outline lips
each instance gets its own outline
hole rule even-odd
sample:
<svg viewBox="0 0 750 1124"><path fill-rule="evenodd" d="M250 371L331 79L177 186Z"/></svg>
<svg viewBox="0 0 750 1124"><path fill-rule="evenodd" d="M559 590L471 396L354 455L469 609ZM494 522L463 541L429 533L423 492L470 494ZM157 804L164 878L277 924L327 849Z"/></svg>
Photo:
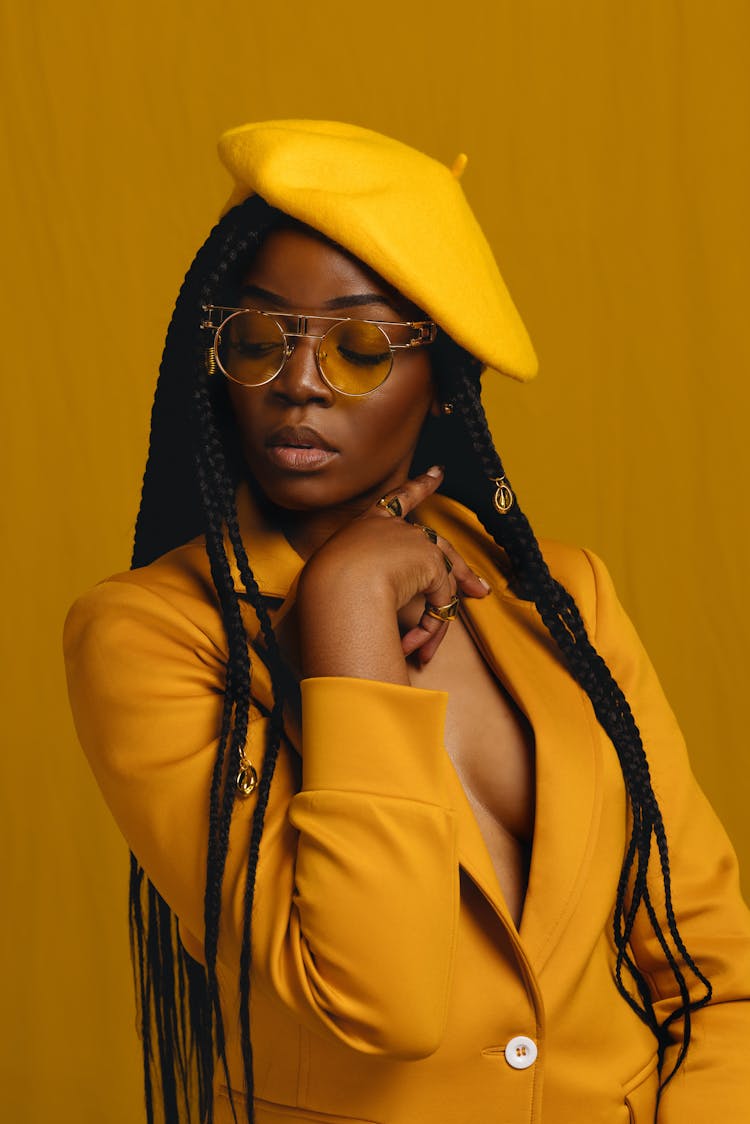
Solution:
<svg viewBox="0 0 750 1124"><path fill-rule="evenodd" d="M284 426L270 434L266 441L269 460L278 468L294 471L308 471L320 468L336 457L337 451L315 430L307 426Z"/></svg>
<svg viewBox="0 0 750 1124"><path fill-rule="evenodd" d="M308 426L284 426L273 432L267 439L266 443L268 447L283 447L305 449L314 449L335 452L336 450L315 430Z"/></svg>

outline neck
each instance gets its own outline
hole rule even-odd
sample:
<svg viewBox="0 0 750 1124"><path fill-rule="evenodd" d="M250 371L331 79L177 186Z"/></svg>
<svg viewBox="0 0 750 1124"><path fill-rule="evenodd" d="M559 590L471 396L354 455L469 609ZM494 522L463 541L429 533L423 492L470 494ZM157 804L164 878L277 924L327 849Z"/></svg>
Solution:
<svg viewBox="0 0 750 1124"><path fill-rule="evenodd" d="M341 505L318 510L290 510L275 505L254 486L254 482L250 478L248 482L255 499L269 524L281 530L287 540L297 554L306 561L333 535L372 505L377 497L364 496Z"/></svg>
<svg viewBox="0 0 750 1124"><path fill-rule="evenodd" d="M399 466L365 492L324 508L290 509L276 505L262 493L251 477L246 478L255 498L270 525L279 528L296 553L306 562L316 551L336 533L374 505L380 497L395 490L408 475L408 462Z"/></svg>
<svg viewBox="0 0 750 1124"><path fill-rule="evenodd" d="M329 508L321 512L293 512L274 508L274 519L293 548L305 562L333 535L369 506L367 502L358 510L353 510L349 504L344 508Z"/></svg>

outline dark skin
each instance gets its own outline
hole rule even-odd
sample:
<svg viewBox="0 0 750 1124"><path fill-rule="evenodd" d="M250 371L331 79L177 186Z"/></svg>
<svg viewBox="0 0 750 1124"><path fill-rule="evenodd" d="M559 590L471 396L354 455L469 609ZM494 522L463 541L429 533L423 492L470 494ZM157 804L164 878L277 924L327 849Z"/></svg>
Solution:
<svg viewBox="0 0 750 1124"><path fill-rule="evenodd" d="M302 339L276 378L259 388L227 383L249 468L293 547L305 561L296 596L303 676L350 676L449 692L446 745L483 834L512 916L519 923L525 894L533 823L533 761L530 729L478 651L460 617L448 626L424 614L425 600L444 606L457 590L462 597L485 597L490 589L444 538L435 545L407 519L395 518L376 504L381 495L399 495L405 517L439 487L443 474L437 466L414 480L407 477L421 427L429 413L439 410L432 380L428 346L397 352L387 382L368 395L351 399L328 387L317 368L314 340ZM244 280L247 290L242 303L252 308L396 322L424 317L361 262L328 243L297 229L280 229L267 236Z"/></svg>

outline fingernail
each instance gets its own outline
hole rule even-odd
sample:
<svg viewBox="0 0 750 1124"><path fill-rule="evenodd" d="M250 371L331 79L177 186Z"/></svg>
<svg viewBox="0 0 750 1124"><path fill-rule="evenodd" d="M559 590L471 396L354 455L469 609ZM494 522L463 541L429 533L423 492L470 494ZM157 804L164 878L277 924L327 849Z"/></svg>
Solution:
<svg viewBox="0 0 750 1124"><path fill-rule="evenodd" d="M435 465L430 468L426 471L426 475L428 475L434 478L437 478L443 475L444 470L443 466Z"/></svg>
<svg viewBox="0 0 750 1124"><path fill-rule="evenodd" d="M487 593L491 591L491 587L489 583L481 576L477 575L477 577L482 586L486 589Z"/></svg>

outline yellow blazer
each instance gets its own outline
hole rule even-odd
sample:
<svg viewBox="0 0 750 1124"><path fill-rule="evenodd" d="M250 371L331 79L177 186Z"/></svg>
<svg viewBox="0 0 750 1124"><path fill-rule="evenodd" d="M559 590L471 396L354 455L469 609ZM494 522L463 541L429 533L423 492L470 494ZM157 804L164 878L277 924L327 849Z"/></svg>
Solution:
<svg viewBox="0 0 750 1124"><path fill-rule="evenodd" d="M533 607L516 599L506 587L502 555L469 512L453 501L434 497L420 512L492 583L494 595L462 605L476 642L531 724L536 741L536 817L529 885L519 931L508 914L483 838L443 744L445 694L357 679L321 678L303 681L301 715L289 714L262 840L254 915L252 1016L258 1124L523 1124L653 1124L657 1085L655 1041L615 990L612 912L627 830L625 790L614 749L594 718L588 699L568 674ZM144 568L106 580L76 602L67 621L65 641L71 700L81 743L127 842L180 921L181 938L194 957L202 954L208 792L222 701L226 645L203 545L197 539ZM642 732L670 842L674 900L684 940L714 984L714 1002L696 1015L689 1059L661 1099L658 1124L750 1122L750 919L739 895L735 856L723 830L691 775L681 737L653 670L599 560L586 552L550 543L544 549L554 574L574 593L594 642L627 694ZM241 1091L237 985L246 850L253 797L236 807L224 883L219 968L233 1084ZM241 525L254 571L293 660L294 580L302 563L281 534L263 524L246 491L240 491ZM673 984L651 931L641 923L633 934L632 953L657 992L662 1016L675 1005ZM264 718L252 716L248 755L261 768ZM266 706L270 703L268 673L256 652L253 691ZM226 1091L216 1084L216 1120L231 1121ZM258 634L254 613L244 604L249 636Z"/></svg>

